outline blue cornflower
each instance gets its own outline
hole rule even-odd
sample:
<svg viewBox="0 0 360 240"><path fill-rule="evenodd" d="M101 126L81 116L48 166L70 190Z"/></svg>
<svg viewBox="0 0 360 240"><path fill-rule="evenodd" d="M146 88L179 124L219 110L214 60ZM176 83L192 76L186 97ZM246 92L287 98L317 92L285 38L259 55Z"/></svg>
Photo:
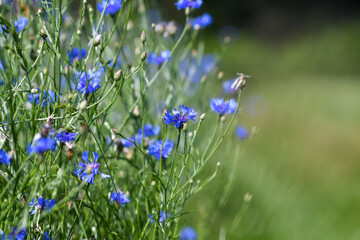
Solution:
<svg viewBox="0 0 360 240"><path fill-rule="evenodd" d="M151 124L145 124L143 130L145 138L146 137L154 136L158 135L160 131L160 127L157 125L152 126ZM140 135L142 135L142 130L140 129L138 133Z"/></svg>
<svg viewBox="0 0 360 240"><path fill-rule="evenodd" d="M4 70L4 68L2 62L0 60L0 69L3 70ZM1 29L1 28L0 27L0 29Z"/></svg>
<svg viewBox="0 0 360 240"><path fill-rule="evenodd" d="M237 102L233 99L227 102L223 99L217 98L215 98L210 100L210 104L211 110L217 113L221 116L228 114L234 114L237 108Z"/></svg>
<svg viewBox="0 0 360 240"><path fill-rule="evenodd" d="M210 25L212 22L213 21L211 15L207 13L203 14L203 15L193 19L193 20L189 22L193 27L193 29L197 29L204 28Z"/></svg>
<svg viewBox="0 0 360 240"><path fill-rule="evenodd" d="M176 6L178 10L185 9L189 7L189 8L193 8L196 9L200 8L203 2L202 0L179 0L179 1L175 3L175 7Z"/></svg>
<svg viewBox="0 0 360 240"><path fill-rule="evenodd" d="M108 178L110 176L99 171L100 163L96 162L99 158L99 157L98 153L93 152L94 161L92 163L89 159L89 152L85 150L82 154L82 158L84 161L77 165L77 169L75 169L75 174L81 179L79 180L85 181L92 184L94 183L94 179L97 174L100 173L101 177L104 179Z"/></svg>
<svg viewBox="0 0 360 240"><path fill-rule="evenodd" d="M157 55L154 53L149 54L148 60L150 64L155 62L158 66L163 64L166 61L171 59L171 54L170 50L165 50L161 52L160 55Z"/></svg>
<svg viewBox="0 0 360 240"><path fill-rule="evenodd" d="M174 124L175 127L179 129L182 129L184 125L189 119L195 121L196 114L195 110L184 105L180 105L178 109L174 109L171 111L169 110L165 113L164 118L164 123L169 124L167 125Z"/></svg>
<svg viewBox="0 0 360 240"><path fill-rule="evenodd" d="M86 74L85 72L79 73L76 74L76 78L80 80L78 80L77 91L83 93L85 91L87 95L88 94L92 92L95 92L101 85L100 86L101 81L101 77L104 72L103 69L101 69L97 71L93 70L88 70L88 72Z"/></svg>
<svg viewBox="0 0 360 240"><path fill-rule="evenodd" d="M122 192L117 192L119 193L112 192L110 197L110 201L113 202L114 202L114 201L123 206L125 206L125 203L129 203L130 201L129 197L124 193Z"/></svg>
<svg viewBox="0 0 360 240"><path fill-rule="evenodd" d="M68 56L71 63L75 62L73 61L76 60L78 61L86 57L87 53L87 50L82 48L81 49L77 48L73 48L75 49L70 50Z"/></svg>
<svg viewBox="0 0 360 240"><path fill-rule="evenodd" d="M160 214L160 222L163 223L165 222L166 218L165 212L163 211L161 211ZM151 218L150 223L151 223L155 222L154 221L153 215L151 213L149 216L150 220ZM168 213L168 218L170 215L170 213Z"/></svg>
<svg viewBox="0 0 360 240"><path fill-rule="evenodd" d="M63 131L59 133L58 133L55 138L57 140L63 143L68 142L74 142L75 140L75 138L78 134L78 132L71 132Z"/></svg>
<svg viewBox="0 0 360 240"><path fill-rule="evenodd" d="M24 30L24 29L27 25L29 21L28 20L26 17L19 17L19 19L14 21L15 28L17 32Z"/></svg>
<svg viewBox="0 0 360 240"><path fill-rule="evenodd" d="M40 196L36 202L35 198L30 202L29 207L32 208L33 206L33 209L31 213L32 215L36 213L38 210L41 214L41 212L46 211L51 212L51 210L56 203L55 199L51 199L47 200Z"/></svg>
<svg viewBox="0 0 360 240"><path fill-rule="evenodd" d="M26 239L27 236L26 229L21 229L19 232L16 226L10 234L9 235L7 239L5 235L6 234L2 235L2 240L5 239L12 240L22 240Z"/></svg>
<svg viewBox="0 0 360 240"><path fill-rule="evenodd" d="M49 90L43 92L43 97L41 103L42 101L42 107L44 107L53 103L55 99L55 93L53 91ZM41 94L29 94L28 96L28 100L31 104L32 103L34 102L37 106L40 102L40 98Z"/></svg>
<svg viewBox="0 0 360 240"><path fill-rule="evenodd" d="M42 154L47 151L51 150L51 151L55 150L56 146L56 142L53 138L47 137L42 137L36 141L35 144L31 145L28 146L28 153L31 154L33 153Z"/></svg>
<svg viewBox="0 0 360 240"><path fill-rule="evenodd" d="M167 159L169 156L173 148L174 143L168 139L167 139L163 145L163 150L162 147L163 140L158 140L154 143L150 145L148 149L149 155L155 156L154 157L158 160L160 160L160 153L162 156L162 158ZM161 153L161 148L162 150L162 152Z"/></svg>
<svg viewBox="0 0 360 240"><path fill-rule="evenodd" d="M105 14L108 15L108 14L113 15L121 8L122 4L122 0L108 0L108 4L106 5L107 0L102 0L102 2L98 4L97 3L97 7L98 11L102 13L106 4Z"/></svg>
<svg viewBox="0 0 360 240"><path fill-rule="evenodd" d="M197 240L198 238L198 237L197 233L195 229L191 227L185 227L181 233L180 236L180 240Z"/></svg>
<svg viewBox="0 0 360 240"><path fill-rule="evenodd" d="M236 133L237 137L241 140L243 140L249 137L249 131L244 127L240 125L238 125L236 129Z"/></svg>
<svg viewBox="0 0 360 240"><path fill-rule="evenodd" d="M6 165L10 164L11 156L10 154L9 154L5 151L1 149L0 150L0 164L4 164Z"/></svg>

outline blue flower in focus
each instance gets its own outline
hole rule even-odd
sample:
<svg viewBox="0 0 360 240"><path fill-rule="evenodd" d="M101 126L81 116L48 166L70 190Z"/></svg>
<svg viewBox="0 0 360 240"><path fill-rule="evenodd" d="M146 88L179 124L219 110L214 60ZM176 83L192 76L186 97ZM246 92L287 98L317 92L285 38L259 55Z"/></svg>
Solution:
<svg viewBox="0 0 360 240"><path fill-rule="evenodd" d="M181 233L180 236L180 240L197 240L198 238L198 237L197 233L195 229L191 227L185 227Z"/></svg>
<svg viewBox="0 0 360 240"><path fill-rule="evenodd" d="M149 63L154 63L154 62L159 66L163 64L166 61L171 59L171 54L170 50L164 50L166 51L162 51L160 55L157 55L154 53L149 54L149 55L148 59Z"/></svg>
<svg viewBox="0 0 360 240"><path fill-rule="evenodd" d="M75 138L78 134L78 132L70 132L65 131L58 133L55 138L57 140L63 143L68 142L74 142L75 140Z"/></svg>
<svg viewBox="0 0 360 240"><path fill-rule="evenodd" d="M31 213L32 215L36 213L38 210L41 214L41 212L46 211L51 212L51 210L56 203L55 199L53 199L47 200L40 196L36 202L35 198L30 202L29 207L32 208L33 206L33 209Z"/></svg>
<svg viewBox="0 0 360 240"><path fill-rule="evenodd" d="M151 124L145 124L143 130L145 138L146 137L154 136L158 135L160 131L160 127L157 125L152 126ZM138 133L140 135L142 135L142 130L140 129Z"/></svg>
<svg viewBox="0 0 360 240"><path fill-rule="evenodd" d="M163 145L163 140L158 140L154 143L150 145L148 149L149 155L153 156L158 160L160 160L160 153L162 157L162 158L167 159L171 153L174 143L168 139L167 139ZM162 148L162 152L161 150Z"/></svg>
<svg viewBox="0 0 360 240"><path fill-rule="evenodd" d="M77 169L75 169L75 174L81 179L79 180L85 181L88 183L94 184L94 180L95 176L99 173L103 179L110 177L110 176L99 171L100 165L101 164L96 161L100 158L99 157L98 153L93 152L94 161L93 162L89 160L89 152L85 150L82 154L82 158L84 161L77 165Z"/></svg>
<svg viewBox="0 0 360 240"><path fill-rule="evenodd" d="M168 110L165 114L164 117L164 123L169 124L167 125L174 124L175 127L179 129L182 129L184 125L189 119L195 121L196 114L195 110L184 105L178 107L178 109L173 109L172 111Z"/></svg>
<svg viewBox="0 0 360 240"><path fill-rule="evenodd" d="M249 131L244 127L240 125L238 125L236 129L236 133L237 137L241 140L247 139L249 136Z"/></svg>
<svg viewBox="0 0 360 240"><path fill-rule="evenodd" d="M87 50L82 48L81 49L77 48L73 48L75 49L70 50L68 55L69 59L69 60L72 64L74 61L75 60L79 61L80 60L86 57L87 53Z"/></svg>
<svg viewBox="0 0 360 240"><path fill-rule="evenodd" d="M97 71L93 70L89 70L86 74L85 72L79 73L76 74L76 78L78 79L77 91L83 93L90 94L88 93L95 92L99 87L100 89L101 77L105 70L101 69Z"/></svg>
<svg viewBox="0 0 360 240"><path fill-rule="evenodd" d="M123 206L125 206L125 203L129 203L130 201L129 197L124 193L120 192L117 193L113 192L112 192L110 197L110 201L113 202L114 202L114 201Z"/></svg>
<svg viewBox="0 0 360 240"><path fill-rule="evenodd" d="M97 3L97 8L100 13L102 13L105 7L106 6L105 12L104 11L105 15L111 14L109 15L113 15L120 9L122 5L122 0L102 0L103 1L98 4ZM108 4L106 5L106 2L108 1Z"/></svg>
<svg viewBox="0 0 360 240"><path fill-rule="evenodd" d="M10 164L11 156L10 154L9 154L5 151L1 149L0 150L0 164L4 164L6 165Z"/></svg>
<svg viewBox="0 0 360 240"><path fill-rule="evenodd" d="M164 223L166 219L166 216L164 211L161 211L160 214L160 219L159 219L161 223ZM151 218L150 223L151 223L155 222L154 221L153 215L151 213L149 216L150 220ZM168 218L170 216L169 212L168 214Z"/></svg>
<svg viewBox="0 0 360 240"><path fill-rule="evenodd" d="M190 19L189 23L193 26L193 29L198 30L196 29L204 28L210 25L212 22L213 21L211 15L207 13L203 14L203 15L193 19L192 22Z"/></svg>
<svg viewBox="0 0 360 240"><path fill-rule="evenodd" d="M17 228L14 228L12 232L9 235L7 239L4 233L1 237L3 238L0 240L4 240L6 239L11 240L9 239L14 240L22 240L26 239L27 236L26 229L21 229L19 232Z"/></svg>
<svg viewBox="0 0 360 240"><path fill-rule="evenodd" d="M28 23L29 22L27 18L25 17L19 17L19 19L14 21L15 28L17 32L24 30Z"/></svg>
<svg viewBox="0 0 360 240"><path fill-rule="evenodd" d="M46 107L44 106L51 105L55 100L55 93L53 91L49 90L43 92L43 97L41 103L42 101L42 107ZM40 102L40 98L41 94L29 94L28 97L28 101L31 103L35 103L37 106Z"/></svg>
<svg viewBox="0 0 360 240"><path fill-rule="evenodd" d="M176 6L178 10L185 9L189 7L189 8L193 8L196 9L200 8L203 2L202 0L179 0L179 1L175 3L175 7Z"/></svg>
<svg viewBox="0 0 360 240"><path fill-rule="evenodd" d="M30 154L34 153L41 154L45 153L47 151L51 150L51 151L55 150L56 146L56 141L53 139L49 137L42 137L36 141L34 145L32 145L28 146L28 153Z"/></svg>
<svg viewBox="0 0 360 240"><path fill-rule="evenodd" d="M237 102L233 99L227 102L223 99L217 98L215 98L210 100L210 106L212 111L219 114L221 116L228 114L234 114L237 108Z"/></svg>

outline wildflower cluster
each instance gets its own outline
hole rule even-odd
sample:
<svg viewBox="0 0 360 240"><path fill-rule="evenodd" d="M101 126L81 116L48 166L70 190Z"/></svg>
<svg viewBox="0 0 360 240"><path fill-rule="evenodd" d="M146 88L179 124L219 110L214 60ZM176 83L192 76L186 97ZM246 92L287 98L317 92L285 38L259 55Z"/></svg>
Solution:
<svg viewBox="0 0 360 240"><path fill-rule="evenodd" d="M174 11L181 10L187 20L178 23L171 19L158 19L154 23L150 21L154 13L155 4L142 1L102 0L93 6L86 1L9 1L1 5L0 27L0 47L5 50L0 55L1 120L0 125L0 239L197 239L199 235L196 229L204 224L203 219L211 218L194 213L187 222L187 201L213 179L218 172L220 164L214 164L212 160L217 160L216 152L227 135L231 132L242 140L250 136L248 131L240 126L236 129L231 127L239 111L240 98L247 75L241 75L226 87L232 90L214 93L221 53L203 53L204 41L201 29L210 25L213 20L209 13L197 17L196 12L203 4L203 0L179 0L172 6ZM202 171L206 167L214 173L204 182ZM206 119L208 128L204 129L203 123Z"/></svg>

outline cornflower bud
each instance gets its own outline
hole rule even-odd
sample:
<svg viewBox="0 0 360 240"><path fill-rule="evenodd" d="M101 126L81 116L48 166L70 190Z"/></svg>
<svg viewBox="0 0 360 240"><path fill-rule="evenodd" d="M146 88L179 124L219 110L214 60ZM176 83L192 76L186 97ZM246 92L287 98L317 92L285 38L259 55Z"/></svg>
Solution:
<svg viewBox="0 0 360 240"><path fill-rule="evenodd" d="M79 106L79 110L81 111L85 110L88 104L87 100L83 100L80 104Z"/></svg>
<svg viewBox="0 0 360 240"><path fill-rule="evenodd" d="M250 202L252 198L252 194L248 193L246 193L244 197L244 201L248 203L249 202Z"/></svg>
<svg viewBox="0 0 360 240"><path fill-rule="evenodd" d="M122 77L122 70L121 69L117 71L114 75L114 79L115 81L119 81Z"/></svg>
<svg viewBox="0 0 360 240"><path fill-rule="evenodd" d="M33 88L32 90L31 88L31 94L38 94L39 90L38 92L38 89Z"/></svg>
<svg viewBox="0 0 360 240"><path fill-rule="evenodd" d="M43 39L47 38L47 34L44 26L40 31L39 34Z"/></svg>
<svg viewBox="0 0 360 240"><path fill-rule="evenodd" d="M204 113L200 116L200 120L204 120L206 116L206 113Z"/></svg>
<svg viewBox="0 0 360 240"><path fill-rule="evenodd" d="M146 60L147 56L147 52L144 52L142 53L140 58L142 62Z"/></svg>
<svg viewBox="0 0 360 240"><path fill-rule="evenodd" d="M143 45L145 44L146 40L146 36L145 31L142 31L141 36L141 38L140 38Z"/></svg>

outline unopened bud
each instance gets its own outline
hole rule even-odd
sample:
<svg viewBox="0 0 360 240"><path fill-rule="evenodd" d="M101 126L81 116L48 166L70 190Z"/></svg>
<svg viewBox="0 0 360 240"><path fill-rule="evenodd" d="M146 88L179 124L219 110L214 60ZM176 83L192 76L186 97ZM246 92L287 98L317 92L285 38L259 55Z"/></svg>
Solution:
<svg viewBox="0 0 360 240"><path fill-rule="evenodd" d="M190 179L189 182L191 184L193 184L193 179Z"/></svg>
<svg viewBox="0 0 360 240"><path fill-rule="evenodd" d="M250 202L252 198L252 194L248 193L246 193L244 197L244 201L246 202Z"/></svg>
<svg viewBox="0 0 360 240"><path fill-rule="evenodd" d="M222 71L218 73L218 79L221 80L223 78L224 74Z"/></svg>
<svg viewBox="0 0 360 240"><path fill-rule="evenodd" d="M146 60L147 56L147 52L144 52L142 53L140 58L142 62Z"/></svg>
<svg viewBox="0 0 360 240"><path fill-rule="evenodd" d="M114 75L114 79L115 81L119 81L122 77L122 70L121 69L117 71Z"/></svg>
<svg viewBox="0 0 360 240"><path fill-rule="evenodd" d="M153 22L151 26L153 30L155 30L156 24L154 23Z"/></svg>
<svg viewBox="0 0 360 240"><path fill-rule="evenodd" d="M42 9L40 7L37 12L39 14L41 14L42 13Z"/></svg>
<svg viewBox="0 0 360 240"><path fill-rule="evenodd" d="M186 121L183 125L182 131L183 130L185 133L188 129L188 124Z"/></svg>
<svg viewBox="0 0 360 240"><path fill-rule="evenodd" d="M205 83L205 82L207 78L205 74L201 79L201 83Z"/></svg>
<svg viewBox="0 0 360 240"><path fill-rule="evenodd" d="M79 35L81 35L81 30L78 30L77 33Z"/></svg>
<svg viewBox="0 0 360 240"><path fill-rule="evenodd" d="M224 114L223 116L221 116L220 120L221 122L225 122L226 118Z"/></svg>
<svg viewBox="0 0 360 240"><path fill-rule="evenodd" d="M39 34L43 39L47 38L47 34L45 28L44 27L40 30Z"/></svg>
<svg viewBox="0 0 360 240"><path fill-rule="evenodd" d="M101 41L101 40L103 36L99 34L97 34L94 39L93 44L95 47L100 45Z"/></svg>
<svg viewBox="0 0 360 240"><path fill-rule="evenodd" d="M48 73L48 68L45 67L44 70L44 75L47 75Z"/></svg>
<svg viewBox="0 0 360 240"><path fill-rule="evenodd" d="M79 106L79 110L83 111L84 110L85 110L88 104L87 100L83 100L80 104Z"/></svg>
<svg viewBox="0 0 360 240"><path fill-rule="evenodd" d="M200 116L200 120L204 120L206 116L206 113L204 113Z"/></svg>
<svg viewBox="0 0 360 240"><path fill-rule="evenodd" d="M217 166L220 167L221 163L219 162L217 162Z"/></svg>
<svg viewBox="0 0 360 240"><path fill-rule="evenodd" d="M119 131L117 129L113 128L112 130L114 134L119 134Z"/></svg>
<svg viewBox="0 0 360 240"><path fill-rule="evenodd" d="M31 90L31 94L38 94L39 90L38 92L38 89L34 89L36 88L32 89Z"/></svg>
<svg viewBox="0 0 360 240"><path fill-rule="evenodd" d="M136 105L133 111L133 116L137 118L138 117L139 117L141 112L140 111L139 107L137 106Z"/></svg>
<svg viewBox="0 0 360 240"><path fill-rule="evenodd" d="M185 14L187 17L190 13L190 8L188 6L185 10Z"/></svg>
<svg viewBox="0 0 360 240"><path fill-rule="evenodd" d="M229 36L225 36L224 41L225 44L229 44L231 41L231 37Z"/></svg>
<svg viewBox="0 0 360 240"><path fill-rule="evenodd" d="M145 44L146 40L146 36L145 31L142 31L141 35L141 39L140 37L142 44Z"/></svg>

